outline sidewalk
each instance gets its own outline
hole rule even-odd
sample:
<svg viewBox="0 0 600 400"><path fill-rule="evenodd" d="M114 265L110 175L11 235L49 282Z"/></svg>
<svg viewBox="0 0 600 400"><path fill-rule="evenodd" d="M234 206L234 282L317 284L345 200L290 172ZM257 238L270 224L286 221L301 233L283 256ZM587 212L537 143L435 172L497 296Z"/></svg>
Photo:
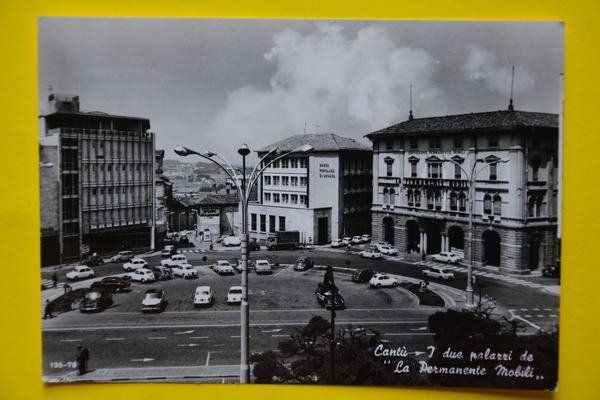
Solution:
<svg viewBox="0 0 600 400"><path fill-rule="evenodd" d="M92 370L83 375L78 375L76 371L71 371L62 375L52 375L43 377L44 382L50 383L71 382L108 382L131 381L150 381L171 380L196 381L200 380L205 381L220 382L225 379L231 382L231 378L238 378L240 373L240 365L217 365L215 366L192 366L170 367L148 367L126 368L109 368Z"/></svg>

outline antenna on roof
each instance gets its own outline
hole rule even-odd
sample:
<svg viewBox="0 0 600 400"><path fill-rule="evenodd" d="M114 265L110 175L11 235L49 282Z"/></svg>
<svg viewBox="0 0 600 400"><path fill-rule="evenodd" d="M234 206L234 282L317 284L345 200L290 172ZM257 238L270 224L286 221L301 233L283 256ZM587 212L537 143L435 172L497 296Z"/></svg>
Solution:
<svg viewBox="0 0 600 400"><path fill-rule="evenodd" d="M412 84L410 84L409 89L409 116L408 118L409 120L413 120L412 103Z"/></svg>
<svg viewBox="0 0 600 400"><path fill-rule="evenodd" d="M508 109L508 111L514 111L513 100L513 94L514 78L515 68L513 64L512 69L511 84L510 97Z"/></svg>

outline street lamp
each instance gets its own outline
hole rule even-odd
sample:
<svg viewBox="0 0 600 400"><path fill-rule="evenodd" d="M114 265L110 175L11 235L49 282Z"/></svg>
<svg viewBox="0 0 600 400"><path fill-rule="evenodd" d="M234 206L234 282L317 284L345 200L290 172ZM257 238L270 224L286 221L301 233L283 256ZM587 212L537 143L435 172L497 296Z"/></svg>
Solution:
<svg viewBox="0 0 600 400"><path fill-rule="evenodd" d="M469 194L468 198L469 204L469 255L467 269L467 274L466 299L465 306L468 308L472 308L475 306L474 299L472 282L473 276L474 252L474 236L473 232L474 216L475 190L475 181L478 174L487 166L500 163L505 163L509 161L508 159L498 159L487 161L479 158L474 160L470 173L458 162L448 158L443 158L442 161L451 163L459 167L463 171L467 178L468 182ZM478 171L476 168L478 163L485 163Z"/></svg>
<svg viewBox="0 0 600 400"><path fill-rule="evenodd" d="M179 156L197 155L212 162L222 169L229 177L238 192L242 208L242 228L241 249L242 271L241 277L242 295L240 323L241 323L240 346L241 353L240 368L240 383L248 383L250 378L249 351L249 314L248 291L248 228L247 224L248 204L251 191L261 174L274 162L293 153L312 151L313 147L307 144L289 151L281 152L276 146L261 157L249 176L247 186L246 177L246 156L250 154L250 148L244 142L237 151L242 157L242 182L240 186L235 179L236 171L230 163L222 158L216 153L209 151L199 152L180 145L173 150ZM270 156L274 158L267 161Z"/></svg>

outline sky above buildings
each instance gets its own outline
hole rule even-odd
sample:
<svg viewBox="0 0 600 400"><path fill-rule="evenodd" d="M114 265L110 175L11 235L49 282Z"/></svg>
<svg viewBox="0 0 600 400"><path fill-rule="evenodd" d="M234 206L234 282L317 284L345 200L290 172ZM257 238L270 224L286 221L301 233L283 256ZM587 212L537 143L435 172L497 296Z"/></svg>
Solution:
<svg viewBox="0 0 600 400"><path fill-rule="evenodd" d="M506 109L510 98L511 68L515 66L514 98L516 110L558 113L561 98L560 85L564 54L563 25L555 22L471 22L262 20L43 18L39 20L39 112L44 114L50 84L54 93L79 94L82 110L149 118L158 148L165 149L167 158L177 158L171 150L179 144L198 149L208 148L235 162L239 157L235 150L245 141L254 150L294 134L331 132L368 143L363 135L407 119L409 110L409 87L412 83L412 106L414 118Z"/></svg>

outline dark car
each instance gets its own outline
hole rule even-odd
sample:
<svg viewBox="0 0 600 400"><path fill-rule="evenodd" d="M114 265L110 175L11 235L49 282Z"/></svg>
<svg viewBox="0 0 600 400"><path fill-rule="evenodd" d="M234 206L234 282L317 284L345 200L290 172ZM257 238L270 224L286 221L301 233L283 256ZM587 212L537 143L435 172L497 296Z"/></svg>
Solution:
<svg viewBox="0 0 600 400"><path fill-rule="evenodd" d="M154 267L150 267L150 269L154 274L156 280L168 280L173 278L173 274L171 269L169 268L164 267L160 266L152 266Z"/></svg>
<svg viewBox="0 0 600 400"><path fill-rule="evenodd" d="M117 293L118 292L122 292L128 290L130 286L130 282L127 280L120 277L106 277L101 280L92 283L91 288L97 290L108 291Z"/></svg>
<svg viewBox="0 0 600 400"><path fill-rule="evenodd" d="M91 267L99 266L104 264L104 260L102 258L95 254L89 256L83 263L88 266Z"/></svg>
<svg viewBox="0 0 600 400"><path fill-rule="evenodd" d="M248 241L247 248L248 246L248 251L258 251L260 250L260 246L258 242L254 240L249 242Z"/></svg>
<svg viewBox="0 0 600 400"><path fill-rule="evenodd" d="M560 266L558 265L549 265L545 267L544 267L542 271L543 276L548 277L560 277Z"/></svg>
<svg viewBox="0 0 600 400"><path fill-rule="evenodd" d="M164 290L155 288L153 288L146 291L142 300L141 311L144 312L151 312L153 311L158 312L162 311L166 308L167 302L165 295Z"/></svg>
<svg viewBox="0 0 600 400"><path fill-rule="evenodd" d="M299 257L296 261L294 265L294 270L299 271L305 271L311 269L314 265L314 263L310 257Z"/></svg>
<svg viewBox="0 0 600 400"><path fill-rule="evenodd" d="M101 290L91 289L85 293L85 295L79 306L80 312L98 312L103 310L109 307L113 303L112 296L110 292Z"/></svg>
<svg viewBox="0 0 600 400"><path fill-rule="evenodd" d="M366 270L362 270L357 272L353 274L351 278L352 282L358 283L362 283L369 282L375 273L373 270L367 269Z"/></svg>
<svg viewBox="0 0 600 400"><path fill-rule="evenodd" d="M332 287L320 284L315 291L315 296L319 304L327 309L330 309L334 306L338 310L345 309L345 303L343 297L337 289L336 291L335 298L333 294L334 291Z"/></svg>

